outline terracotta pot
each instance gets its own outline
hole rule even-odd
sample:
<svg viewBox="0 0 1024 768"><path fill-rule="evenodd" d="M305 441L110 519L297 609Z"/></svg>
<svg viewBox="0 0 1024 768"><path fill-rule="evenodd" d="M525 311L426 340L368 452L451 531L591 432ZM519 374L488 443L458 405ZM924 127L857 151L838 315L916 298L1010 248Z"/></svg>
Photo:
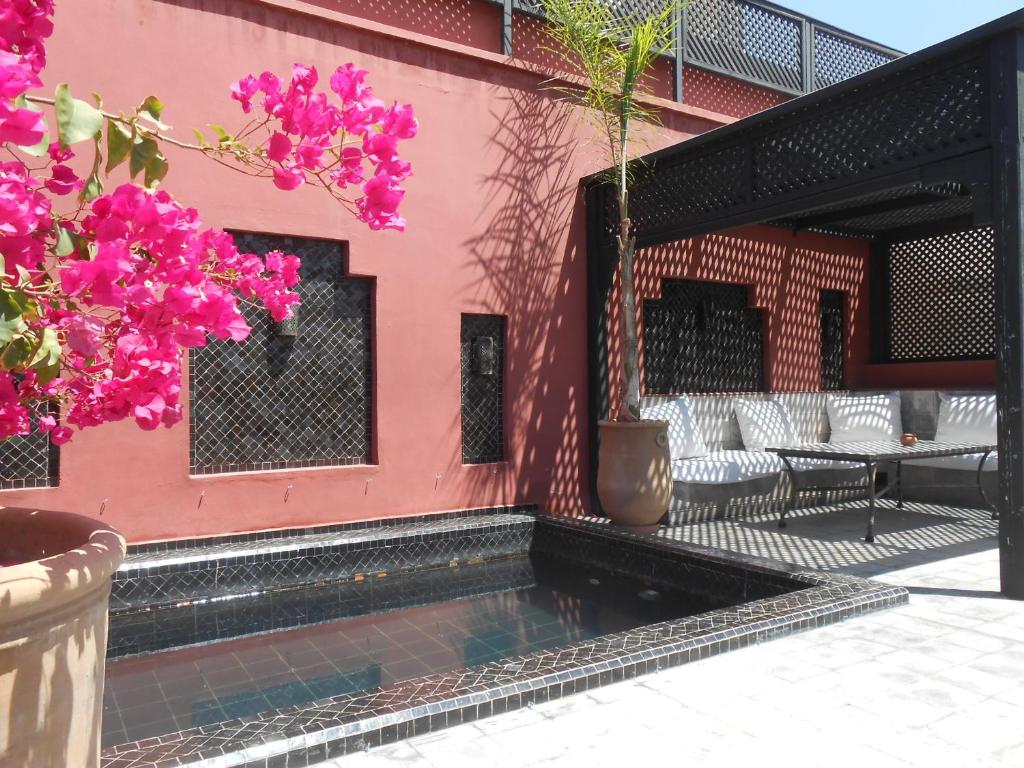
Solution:
<svg viewBox="0 0 1024 768"><path fill-rule="evenodd" d="M597 490L601 505L606 515L616 524L634 526L646 526L656 524L666 514L671 499L672 483L666 421L614 422L600 421Z"/></svg>
<svg viewBox="0 0 1024 768"><path fill-rule="evenodd" d="M912 447L918 443L918 438L915 434L911 433L905 433L901 435L900 440L901 444L908 447Z"/></svg>
<svg viewBox="0 0 1024 768"><path fill-rule="evenodd" d="M78 515L38 510L0 508L0 768L95 768L99 763L108 602L111 577L125 556L125 540L108 526Z"/></svg>

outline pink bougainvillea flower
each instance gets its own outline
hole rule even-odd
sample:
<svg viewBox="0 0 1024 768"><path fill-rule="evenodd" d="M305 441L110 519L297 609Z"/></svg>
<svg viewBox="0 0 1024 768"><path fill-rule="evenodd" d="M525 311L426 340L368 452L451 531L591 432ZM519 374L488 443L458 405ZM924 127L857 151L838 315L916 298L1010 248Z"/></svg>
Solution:
<svg viewBox="0 0 1024 768"><path fill-rule="evenodd" d="M305 175L300 167L293 166L289 168L274 168L273 173L274 185L283 190L289 191L294 189L304 183L305 179Z"/></svg>
<svg viewBox="0 0 1024 768"><path fill-rule="evenodd" d="M360 216L373 230L387 229L404 230L405 220L397 215L397 209L404 195L404 190L395 186L393 181L387 174L381 173L368 180L363 186L364 196L356 201Z"/></svg>
<svg viewBox="0 0 1024 768"><path fill-rule="evenodd" d="M283 162L290 154L292 150L292 146L291 142L285 134L280 132L274 132L270 138L267 148L267 155L269 159L275 162Z"/></svg>
<svg viewBox="0 0 1024 768"><path fill-rule="evenodd" d="M98 318L80 314L73 314L68 317L64 324L67 334L68 344L73 351L87 357L91 357L97 354L103 346L103 334L105 330L105 323Z"/></svg>
<svg viewBox="0 0 1024 768"><path fill-rule="evenodd" d="M240 102L243 110L247 114L252 111L252 106L251 101L253 97L257 92L259 88L259 82L252 75L248 75L235 83L231 87L232 98Z"/></svg>
<svg viewBox="0 0 1024 768"><path fill-rule="evenodd" d="M44 186L53 193L59 195L65 195L73 193L82 187L83 182L74 172L70 167L58 164L51 167L51 178L44 181Z"/></svg>
<svg viewBox="0 0 1024 768"><path fill-rule="evenodd" d="M43 139L47 132L47 127L42 113L26 108L18 108L8 101L0 100L0 142L24 146L30 146L38 144Z"/></svg>

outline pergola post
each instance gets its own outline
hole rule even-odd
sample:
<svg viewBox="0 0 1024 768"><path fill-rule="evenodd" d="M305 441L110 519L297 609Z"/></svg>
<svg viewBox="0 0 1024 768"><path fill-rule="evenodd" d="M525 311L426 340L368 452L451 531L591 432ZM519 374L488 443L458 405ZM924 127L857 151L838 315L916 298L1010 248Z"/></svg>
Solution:
<svg viewBox="0 0 1024 768"><path fill-rule="evenodd" d="M995 238L995 267L997 279L996 314L997 396L999 447L999 539L1001 592L1008 597L1024 600L1024 374L1024 237L1022 131L1024 124L1022 89L1024 82L1024 34L1013 29L992 41L991 48L991 121L993 156L993 222Z"/></svg>

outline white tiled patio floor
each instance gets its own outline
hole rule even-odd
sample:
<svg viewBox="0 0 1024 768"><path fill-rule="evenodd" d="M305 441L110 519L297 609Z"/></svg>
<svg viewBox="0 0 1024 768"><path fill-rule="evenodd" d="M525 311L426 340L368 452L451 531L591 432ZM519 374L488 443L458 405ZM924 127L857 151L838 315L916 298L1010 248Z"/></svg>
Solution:
<svg viewBox="0 0 1024 768"><path fill-rule="evenodd" d="M862 542L864 517L858 509L804 511L781 532L770 517L715 522L664 530L658 534L904 585L911 590L910 604L564 699L413 739L321 765L372 768L402 764L430 768L533 766L556 762L559 766L742 766L802 768L913 766L951 768L1024 766L1024 604L999 597L995 526L984 512L914 504L907 511L883 510L875 546Z"/></svg>

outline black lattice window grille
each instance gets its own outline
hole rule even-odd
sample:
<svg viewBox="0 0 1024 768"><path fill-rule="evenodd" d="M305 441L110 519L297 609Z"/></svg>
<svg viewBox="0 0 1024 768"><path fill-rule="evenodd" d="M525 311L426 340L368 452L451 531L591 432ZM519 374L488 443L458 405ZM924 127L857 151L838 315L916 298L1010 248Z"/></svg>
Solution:
<svg viewBox="0 0 1024 768"><path fill-rule="evenodd" d="M461 366L461 407L463 464L475 464L496 462L504 460L504 359L506 319L501 315L463 314L461 318L460 350Z"/></svg>
<svg viewBox="0 0 1024 768"><path fill-rule="evenodd" d="M844 339L845 335L844 306L844 295L842 291L834 290L820 290L821 389L825 390L839 390L844 388Z"/></svg>
<svg viewBox="0 0 1024 768"><path fill-rule="evenodd" d="M946 235L890 244L886 257L887 294L884 298L887 321L886 348L880 356L888 362L903 362L990 359L995 357L995 307L994 234L991 228L980 228Z"/></svg>
<svg viewBox="0 0 1024 768"><path fill-rule="evenodd" d="M802 90L802 25L799 19L741 0L698 0L688 8L685 32L685 58L688 63L797 93Z"/></svg>
<svg viewBox="0 0 1024 768"><path fill-rule="evenodd" d="M763 311L748 307L748 286L688 280L664 280L660 299L644 301L642 338L645 390L647 394L670 394L712 392L750 392L764 390L763 357Z"/></svg>
<svg viewBox="0 0 1024 768"><path fill-rule="evenodd" d="M297 254L302 262L298 291L302 299L295 322L276 325L265 310L248 306L244 313L254 331L245 342L215 341L190 353L191 471L195 474L370 463L372 445L372 360L373 280L345 275L344 245L334 241L244 233L235 235L240 250L262 254L275 249Z"/></svg>
<svg viewBox="0 0 1024 768"><path fill-rule="evenodd" d="M14 437L0 441L0 489L23 489L49 487L57 487L59 480L59 460L60 450L50 439L48 435L33 431L30 435ZM36 431L38 424L38 417L34 414L31 418L31 428ZM56 408L48 408L49 413L56 414Z"/></svg>
<svg viewBox="0 0 1024 768"><path fill-rule="evenodd" d="M846 37L821 28L814 28L814 88L820 89L870 70L893 60L895 56Z"/></svg>

